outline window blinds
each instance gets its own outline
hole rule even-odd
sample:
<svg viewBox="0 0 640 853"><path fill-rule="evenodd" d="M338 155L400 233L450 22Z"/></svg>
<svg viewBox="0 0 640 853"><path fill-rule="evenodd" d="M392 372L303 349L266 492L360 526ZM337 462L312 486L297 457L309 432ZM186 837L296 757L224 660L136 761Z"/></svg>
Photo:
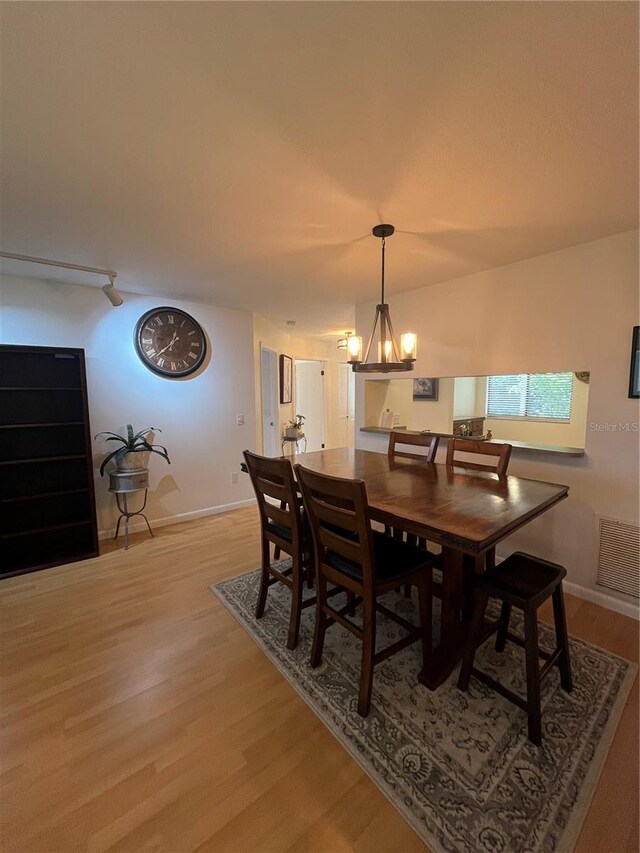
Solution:
<svg viewBox="0 0 640 853"><path fill-rule="evenodd" d="M529 374L517 374L488 377L487 390L487 417L515 417L566 420L570 420L573 382L573 374L569 372L561 373Z"/></svg>

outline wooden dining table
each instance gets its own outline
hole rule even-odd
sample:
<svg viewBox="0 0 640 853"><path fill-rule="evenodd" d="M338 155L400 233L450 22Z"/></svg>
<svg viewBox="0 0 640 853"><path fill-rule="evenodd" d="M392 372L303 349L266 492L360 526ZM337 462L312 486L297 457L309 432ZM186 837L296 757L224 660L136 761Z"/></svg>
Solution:
<svg viewBox="0 0 640 853"><path fill-rule="evenodd" d="M339 448L301 454L294 461L306 468L324 474L351 479L362 479L366 485L371 518L382 524L414 534L442 547L442 575L440 639L419 675L419 681L433 690L445 681L459 660L467 634L467 626L463 619L463 562L472 560L476 571L482 571L484 554L502 540L567 497L569 486L443 465L350 448Z"/></svg>

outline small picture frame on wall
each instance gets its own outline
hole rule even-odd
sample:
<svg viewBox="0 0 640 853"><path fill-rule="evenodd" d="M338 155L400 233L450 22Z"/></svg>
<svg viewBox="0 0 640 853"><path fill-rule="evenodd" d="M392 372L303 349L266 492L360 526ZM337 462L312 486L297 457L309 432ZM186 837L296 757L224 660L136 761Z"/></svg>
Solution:
<svg viewBox="0 0 640 853"><path fill-rule="evenodd" d="M438 378L415 378L413 381L413 400L419 400L438 401Z"/></svg>
<svg viewBox="0 0 640 853"><path fill-rule="evenodd" d="M292 403L292 358L281 353L280 358L280 404Z"/></svg>
<svg viewBox="0 0 640 853"><path fill-rule="evenodd" d="M640 326L635 326L633 330L630 370L629 387L629 398L640 398Z"/></svg>

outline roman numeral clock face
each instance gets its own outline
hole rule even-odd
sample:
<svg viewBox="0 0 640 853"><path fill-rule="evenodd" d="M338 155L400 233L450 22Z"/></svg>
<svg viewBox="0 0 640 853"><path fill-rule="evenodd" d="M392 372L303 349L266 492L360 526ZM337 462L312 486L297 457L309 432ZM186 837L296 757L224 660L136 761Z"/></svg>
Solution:
<svg viewBox="0 0 640 853"><path fill-rule="evenodd" d="M141 317L136 327L134 342L137 353L144 364L153 371L167 378L180 378L192 373L202 365L206 352L206 339L203 329L194 318L180 310L168 307L160 307L148 312Z"/></svg>

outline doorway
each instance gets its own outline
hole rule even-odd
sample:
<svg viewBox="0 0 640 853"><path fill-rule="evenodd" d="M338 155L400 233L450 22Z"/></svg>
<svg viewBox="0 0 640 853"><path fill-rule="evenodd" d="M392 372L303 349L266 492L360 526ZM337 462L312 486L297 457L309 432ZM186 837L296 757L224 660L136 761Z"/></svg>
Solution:
<svg viewBox="0 0 640 853"><path fill-rule="evenodd" d="M307 441L307 452L315 451L325 448L325 426L324 422L325 404L325 377L324 362L315 360L295 360L295 413L305 415L304 430Z"/></svg>
<svg viewBox="0 0 640 853"><path fill-rule="evenodd" d="M278 418L279 413L278 402L278 388L277 353L261 346L261 386L262 408L262 451L264 456L273 457L280 455L281 451L280 446Z"/></svg>
<svg viewBox="0 0 640 853"><path fill-rule="evenodd" d="M355 442L355 386L354 375L350 364L341 362L338 366L338 416L336 446L341 447L353 447Z"/></svg>

